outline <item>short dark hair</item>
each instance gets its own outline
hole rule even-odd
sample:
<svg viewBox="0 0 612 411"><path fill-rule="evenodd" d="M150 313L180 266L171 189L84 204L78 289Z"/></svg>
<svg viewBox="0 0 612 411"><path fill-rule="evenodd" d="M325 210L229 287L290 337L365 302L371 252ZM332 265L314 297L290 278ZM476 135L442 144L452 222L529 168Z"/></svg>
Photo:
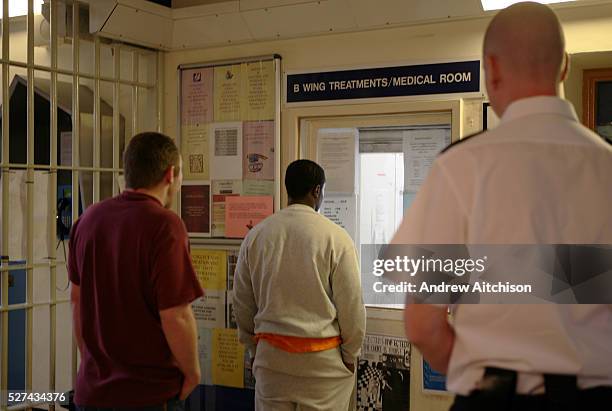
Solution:
<svg viewBox="0 0 612 411"><path fill-rule="evenodd" d="M177 147L172 139L166 135L156 132L144 132L136 135L131 139L123 155L124 169L126 187L134 189L145 188L151 188L161 182L165 173L170 166L175 166L174 175L178 175L180 171L179 162L180 155Z"/></svg>
<svg viewBox="0 0 612 411"><path fill-rule="evenodd" d="M302 159L292 162L287 168L285 178L285 186L289 197L293 199L302 199L318 185L323 186L325 182L325 174L323 168L313 161Z"/></svg>

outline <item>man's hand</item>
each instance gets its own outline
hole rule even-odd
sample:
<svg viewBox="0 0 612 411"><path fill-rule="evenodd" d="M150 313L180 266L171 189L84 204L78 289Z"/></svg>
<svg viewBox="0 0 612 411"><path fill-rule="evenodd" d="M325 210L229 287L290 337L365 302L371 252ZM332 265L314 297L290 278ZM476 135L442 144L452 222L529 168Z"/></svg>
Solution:
<svg viewBox="0 0 612 411"><path fill-rule="evenodd" d="M201 377L199 373L189 376L185 375L179 396L179 400L185 400L193 391L200 381L200 377Z"/></svg>
<svg viewBox="0 0 612 411"><path fill-rule="evenodd" d="M429 363L434 370L444 373L447 372L449 362L455 339L455 333L448 321L447 307L442 307L424 304L406 304L404 312L406 334L411 344L420 350L423 356Z"/></svg>
<svg viewBox="0 0 612 411"><path fill-rule="evenodd" d="M344 364L347 369L351 371L351 373L354 373L355 371L355 367L354 363L348 363L343 361Z"/></svg>

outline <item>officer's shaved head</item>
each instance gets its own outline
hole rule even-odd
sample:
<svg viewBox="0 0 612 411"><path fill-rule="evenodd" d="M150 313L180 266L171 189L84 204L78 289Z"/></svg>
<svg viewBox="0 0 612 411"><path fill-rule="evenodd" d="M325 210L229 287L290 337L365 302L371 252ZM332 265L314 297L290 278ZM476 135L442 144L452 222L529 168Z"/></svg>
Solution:
<svg viewBox="0 0 612 411"><path fill-rule="evenodd" d="M560 23L554 12L547 6L532 2L526 2L513 5L499 12L492 20L485 34L483 49L488 90L495 109L494 98L500 97L502 101L498 101L498 107L502 114L507 105L518 98L550 94L551 89L556 90L565 70L565 41ZM503 89L495 89L501 85Z"/></svg>

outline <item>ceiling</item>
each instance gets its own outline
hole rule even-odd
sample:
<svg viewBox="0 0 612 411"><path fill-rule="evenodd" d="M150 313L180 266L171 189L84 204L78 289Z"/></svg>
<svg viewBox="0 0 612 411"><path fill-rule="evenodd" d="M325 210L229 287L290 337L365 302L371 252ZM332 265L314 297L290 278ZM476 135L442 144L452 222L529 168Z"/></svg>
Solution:
<svg viewBox="0 0 612 411"><path fill-rule="evenodd" d="M328 33L337 33L368 30L444 21L478 18L493 14L483 11L480 0L146 0L97 0L88 2L93 6L104 2L119 4L111 12L110 17L103 15L100 21L104 26L101 31L136 43L163 49L203 48L276 39L283 39L312 36ZM584 8L607 3L612 4L612 0L579 0L572 3L558 4L556 8ZM172 8L158 6L152 3L166 5L171 4ZM158 30L148 30L155 26Z"/></svg>

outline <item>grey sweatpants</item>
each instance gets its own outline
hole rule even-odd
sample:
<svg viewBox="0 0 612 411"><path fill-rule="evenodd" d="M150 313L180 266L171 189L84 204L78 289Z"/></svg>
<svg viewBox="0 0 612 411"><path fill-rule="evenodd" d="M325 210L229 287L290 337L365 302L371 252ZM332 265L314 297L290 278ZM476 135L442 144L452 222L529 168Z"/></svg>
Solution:
<svg viewBox="0 0 612 411"><path fill-rule="evenodd" d="M344 365L338 348L314 353L289 353L275 348L263 341L258 344L253 368L256 381L255 394L255 411L348 411L355 385L355 375L348 370Z"/></svg>

